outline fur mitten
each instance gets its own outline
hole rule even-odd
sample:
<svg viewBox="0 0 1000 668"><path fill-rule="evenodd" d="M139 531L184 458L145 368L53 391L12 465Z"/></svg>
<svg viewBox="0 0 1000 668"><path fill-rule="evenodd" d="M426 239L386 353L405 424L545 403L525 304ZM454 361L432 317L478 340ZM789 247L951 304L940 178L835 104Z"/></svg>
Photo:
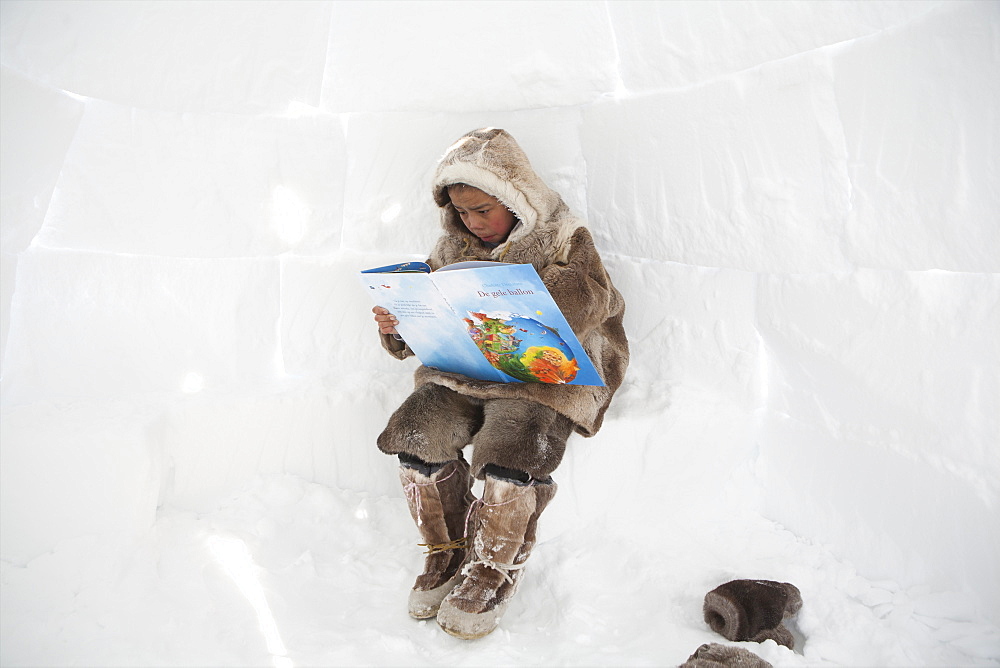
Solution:
<svg viewBox="0 0 1000 668"><path fill-rule="evenodd" d="M796 614L801 607L802 601L799 590L791 584L759 580L734 580L719 586L706 595L703 610L705 620L713 630L732 641L748 641L761 642L770 639L791 649L794 645L792 634L781 622Z"/></svg>
<svg viewBox="0 0 1000 668"><path fill-rule="evenodd" d="M771 664L744 648L728 646L714 643L701 645L679 668L773 668Z"/></svg>

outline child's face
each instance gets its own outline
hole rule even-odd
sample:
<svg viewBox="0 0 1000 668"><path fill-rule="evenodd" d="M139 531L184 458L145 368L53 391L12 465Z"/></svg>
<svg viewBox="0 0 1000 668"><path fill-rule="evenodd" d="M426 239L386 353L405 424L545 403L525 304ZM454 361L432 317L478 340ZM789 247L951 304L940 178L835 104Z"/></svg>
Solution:
<svg viewBox="0 0 1000 668"><path fill-rule="evenodd" d="M452 186L447 189L453 205L467 229L486 243L499 244L506 240L517 221L515 215L497 199L476 188L469 186Z"/></svg>

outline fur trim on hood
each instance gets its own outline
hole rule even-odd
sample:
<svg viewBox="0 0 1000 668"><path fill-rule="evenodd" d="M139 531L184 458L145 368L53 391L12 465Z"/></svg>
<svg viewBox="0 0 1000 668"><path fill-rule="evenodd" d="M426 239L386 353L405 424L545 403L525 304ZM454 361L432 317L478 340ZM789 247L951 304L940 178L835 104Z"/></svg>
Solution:
<svg viewBox="0 0 1000 668"><path fill-rule="evenodd" d="M573 421L577 431L587 437L597 432L615 391L622 383L630 352L623 327L624 301L606 271L589 232L556 192L549 188L534 171L524 153L511 136L502 129L488 128L469 132L449 148L439 163L433 182L433 197L441 209L443 232L427 262L433 269L464 260L490 260L533 265L605 382L606 387L482 381L421 366L414 377L417 386L431 382L480 399L525 399L547 406ZM460 183L471 185L500 200L518 219L506 241L495 247L481 241L465 227L451 203L446 187ZM413 354L404 343L383 335L383 346L400 360Z"/></svg>

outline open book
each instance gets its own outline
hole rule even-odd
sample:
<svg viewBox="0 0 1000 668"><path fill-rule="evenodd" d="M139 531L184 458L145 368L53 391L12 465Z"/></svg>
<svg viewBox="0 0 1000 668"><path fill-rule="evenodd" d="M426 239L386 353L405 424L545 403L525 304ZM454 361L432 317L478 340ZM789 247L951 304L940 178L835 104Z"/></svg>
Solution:
<svg viewBox="0 0 1000 668"><path fill-rule="evenodd" d="M462 262L446 266L433 273L426 263L409 262L361 271L361 277L375 303L389 310L398 320L397 331L424 365L482 380L502 382L527 382L603 386L603 381L532 265L491 262Z"/></svg>

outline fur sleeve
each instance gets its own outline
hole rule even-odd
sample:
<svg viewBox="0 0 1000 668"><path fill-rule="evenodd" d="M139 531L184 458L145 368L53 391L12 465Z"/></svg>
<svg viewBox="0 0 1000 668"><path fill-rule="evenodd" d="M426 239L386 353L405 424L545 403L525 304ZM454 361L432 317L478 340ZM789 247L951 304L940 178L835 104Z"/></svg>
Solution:
<svg viewBox="0 0 1000 668"><path fill-rule="evenodd" d="M539 274L579 339L585 340L589 333L623 308L621 296L611 283L609 276L604 268L589 231L585 228L578 228L571 237L569 253L565 262L559 262L546 266Z"/></svg>
<svg viewBox="0 0 1000 668"><path fill-rule="evenodd" d="M412 351L402 339L397 339L391 335L379 334L382 346L389 354L398 359L402 360L414 355Z"/></svg>

